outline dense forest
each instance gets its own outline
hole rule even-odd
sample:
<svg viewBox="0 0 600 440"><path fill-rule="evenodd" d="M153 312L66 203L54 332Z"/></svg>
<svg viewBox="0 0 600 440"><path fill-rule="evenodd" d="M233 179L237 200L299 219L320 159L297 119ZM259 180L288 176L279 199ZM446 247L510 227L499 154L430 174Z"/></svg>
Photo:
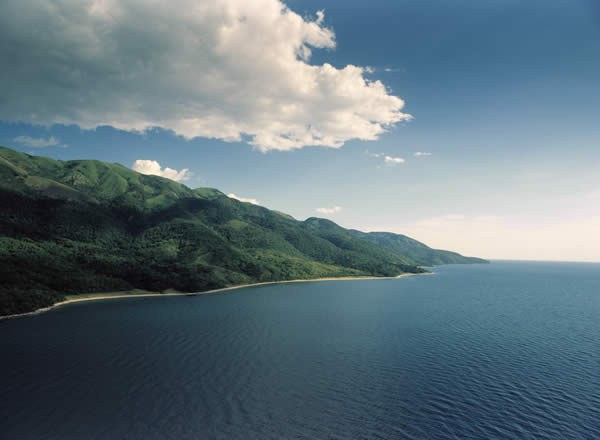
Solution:
<svg viewBox="0 0 600 440"><path fill-rule="evenodd" d="M405 272L420 273L423 266L452 263L477 263L486 261L432 248L405 236L388 233L367 233L345 229L328 220L315 218L299 221L290 216L255 205L234 200L217 190L208 188L194 189L161 177L140 174L121 165L88 160L62 161L19 153L0 146L0 315L19 313L50 305L69 294L127 290L137 288L160 292L167 290L191 292L253 282L345 276L394 276Z"/></svg>

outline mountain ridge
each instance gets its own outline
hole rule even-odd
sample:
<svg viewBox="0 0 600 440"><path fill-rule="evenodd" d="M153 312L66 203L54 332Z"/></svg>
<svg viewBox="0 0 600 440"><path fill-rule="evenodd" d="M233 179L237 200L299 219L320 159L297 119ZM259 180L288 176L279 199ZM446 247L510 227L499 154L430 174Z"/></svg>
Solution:
<svg viewBox="0 0 600 440"><path fill-rule="evenodd" d="M25 312L52 304L68 294L87 293L138 288L153 291L175 290L192 292L257 282L349 276L394 276L404 273L419 273L425 271L420 267L440 263L477 263L486 261L432 249L408 237L393 234L384 236L345 229L329 220L312 217L301 221L283 213L233 199L214 188L191 188L165 178L140 174L122 165L92 160L61 161L25 154L0 146L0 273L4 282L0 287L0 315Z"/></svg>

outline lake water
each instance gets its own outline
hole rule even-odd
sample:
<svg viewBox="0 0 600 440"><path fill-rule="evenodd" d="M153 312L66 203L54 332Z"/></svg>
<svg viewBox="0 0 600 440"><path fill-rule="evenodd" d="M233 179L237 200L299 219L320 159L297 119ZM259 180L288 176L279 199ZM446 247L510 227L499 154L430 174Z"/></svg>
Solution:
<svg viewBox="0 0 600 440"><path fill-rule="evenodd" d="M490 265L437 267L434 275L391 280L315 282L249 288L222 294L191 297L143 298L72 304L41 315L0 322L0 439L17 439L293 439L600 439L600 264L494 262Z"/></svg>

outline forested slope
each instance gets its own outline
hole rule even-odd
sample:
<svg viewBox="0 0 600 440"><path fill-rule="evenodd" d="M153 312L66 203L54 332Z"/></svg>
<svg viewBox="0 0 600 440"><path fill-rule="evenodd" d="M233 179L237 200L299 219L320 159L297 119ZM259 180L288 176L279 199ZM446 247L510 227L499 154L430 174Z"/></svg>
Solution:
<svg viewBox="0 0 600 440"><path fill-rule="evenodd" d="M121 165L95 161L60 161L19 153L0 146L0 315L23 312L51 304L69 294L133 289L198 291L238 284L255 282L342 276L393 276L406 272L421 273L420 265L444 262L443 254L427 248L435 258L412 255L400 248L378 241L375 236L345 229L327 220L311 218L302 222L282 213L229 198L218 190L209 188L193 189L164 178L139 174ZM452 262L475 262L458 258Z"/></svg>

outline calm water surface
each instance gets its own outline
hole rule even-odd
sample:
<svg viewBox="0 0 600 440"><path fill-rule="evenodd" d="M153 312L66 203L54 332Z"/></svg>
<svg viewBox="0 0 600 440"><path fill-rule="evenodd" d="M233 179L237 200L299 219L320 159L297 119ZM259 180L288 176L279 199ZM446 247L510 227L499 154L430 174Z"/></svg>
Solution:
<svg viewBox="0 0 600 440"><path fill-rule="evenodd" d="M0 322L0 439L20 439L339 439L600 439L600 265L592 264L498 262L483 266L436 267L434 275L393 280L320 282L257 287L217 295L116 300L71 305L37 316Z"/></svg>

